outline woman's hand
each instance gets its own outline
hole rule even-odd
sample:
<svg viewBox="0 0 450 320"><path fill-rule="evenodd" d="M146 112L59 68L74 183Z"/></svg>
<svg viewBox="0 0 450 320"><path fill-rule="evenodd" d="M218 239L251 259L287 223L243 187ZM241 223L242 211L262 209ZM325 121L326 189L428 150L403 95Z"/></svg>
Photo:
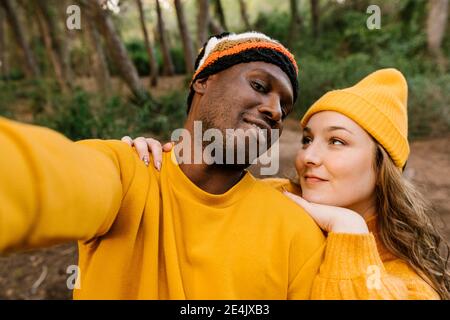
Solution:
<svg viewBox="0 0 450 320"><path fill-rule="evenodd" d="M327 232L340 233L365 234L369 233L367 225L361 215L351 210L344 208L332 206L313 203L307 201L301 197L286 191L283 193L306 210L319 226L323 230Z"/></svg>
<svg viewBox="0 0 450 320"><path fill-rule="evenodd" d="M140 159L144 161L145 165L148 166L150 157L149 156L150 151L153 156L154 164L155 168L160 172L162 161L162 152L169 152L173 147L173 143L169 142L163 145L159 141L152 138L148 138L140 137L133 139L129 136L125 136L120 140L126 143L131 147L134 146L137 152Z"/></svg>

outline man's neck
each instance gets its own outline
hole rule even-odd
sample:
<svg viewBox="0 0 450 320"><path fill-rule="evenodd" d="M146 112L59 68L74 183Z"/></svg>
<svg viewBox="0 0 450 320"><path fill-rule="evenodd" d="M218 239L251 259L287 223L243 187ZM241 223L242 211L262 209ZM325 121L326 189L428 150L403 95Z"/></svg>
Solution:
<svg viewBox="0 0 450 320"><path fill-rule="evenodd" d="M223 194L237 184L245 174L245 169L228 169L224 166L220 166L203 164L183 164L185 163L179 165L180 168L187 177L198 187L206 192L213 194Z"/></svg>
<svg viewBox="0 0 450 320"><path fill-rule="evenodd" d="M181 163L179 166L185 175L198 187L206 192L213 194L223 194L237 184L245 174L245 168L243 167L229 166L200 163ZM189 146L191 146L191 159L195 159L194 151L196 148L200 150L203 156L204 147L202 144L203 139L199 141L195 141L195 133L194 120L197 120L190 113L184 127L184 129L188 130L190 134L190 142Z"/></svg>

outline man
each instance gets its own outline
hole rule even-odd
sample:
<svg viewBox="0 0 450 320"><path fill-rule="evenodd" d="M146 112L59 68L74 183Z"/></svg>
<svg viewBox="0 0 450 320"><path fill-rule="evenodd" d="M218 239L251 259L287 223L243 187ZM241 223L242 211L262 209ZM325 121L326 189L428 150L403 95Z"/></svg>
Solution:
<svg viewBox="0 0 450 320"><path fill-rule="evenodd" d="M79 289L74 289L74 298L83 299L307 299L324 251L324 236L310 217L295 204L274 189L255 179L245 170L250 160L243 164L173 163L170 154L164 154L161 172L142 163L131 148L119 141L86 140L74 143L50 130L0 119L0 232L0 252L47 245L72 240L79 240ZM223 133L227 129L282 129L282 120L291 110L296 98L297 82L297 67L291 54L279 43L260 33L212 36L199 54L188 100L189 111L185 129L192 134L195 121L201 121L204 130L214 128Z"/></svg>

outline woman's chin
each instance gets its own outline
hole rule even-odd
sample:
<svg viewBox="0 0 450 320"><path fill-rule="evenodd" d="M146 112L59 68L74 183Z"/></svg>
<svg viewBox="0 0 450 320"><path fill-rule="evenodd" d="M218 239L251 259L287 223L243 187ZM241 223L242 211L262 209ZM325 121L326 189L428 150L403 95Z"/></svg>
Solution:
<svg viewBox="0 0 450 320"><path fill-rule="evenodd" d="M336 201L334 201L329 197L328 197L322 192L312 192L304 191L302 195L302 197L306 200L310 202L319 204L337 206Z"/></svg>

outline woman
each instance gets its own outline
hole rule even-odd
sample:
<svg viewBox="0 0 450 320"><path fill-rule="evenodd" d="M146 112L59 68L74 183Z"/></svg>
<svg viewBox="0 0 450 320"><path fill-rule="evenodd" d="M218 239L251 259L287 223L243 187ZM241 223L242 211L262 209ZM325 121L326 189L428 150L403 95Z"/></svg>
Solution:
<svg viewBox="0 0 450 320"><path fill-rule="evenodd" d="M267 183L281 190L289 197L304 208L328 235L325 257L312 291L312 299L449 299L450 280L447 265L449 248L429 216L429 209L421 194L401 176L409 154L407 135L407 84L402 74L394 69L383 69L371 74L352 87L327 93L311 106L302 119L302 147L298 152L295 163L299 181L291 182L284 179L266 179ZM124 136L123 141L135 146L141 158L148 164L148 148L152 153L156 165L161 158L161 149L167 151L171 149L171 144L161 145L156 140L140 138L133 140Z"/></svg>

